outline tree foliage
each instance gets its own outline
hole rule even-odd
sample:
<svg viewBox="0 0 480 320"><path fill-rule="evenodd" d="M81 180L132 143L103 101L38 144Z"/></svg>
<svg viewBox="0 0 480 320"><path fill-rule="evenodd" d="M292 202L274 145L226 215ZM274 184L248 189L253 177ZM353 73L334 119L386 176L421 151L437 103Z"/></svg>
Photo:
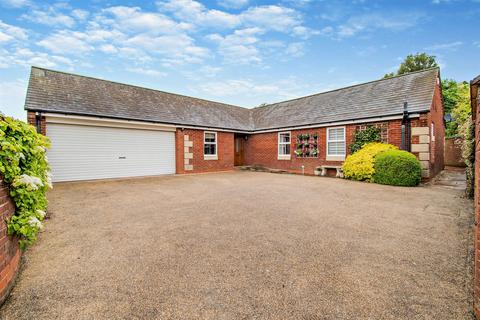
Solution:
<svg viewBox="0 0 480 320"><path fill-rule="evenodd" d="M445 113L451 115L452 120L446 123L446 137L453 137L459 135L459 129L471 116L471 112L469 86L467 82L457 82L450 79L442 80L442 92L444 101Z"/></svg>
<svg viewBox="0 0 480 320"><path fill-rule="evenodd" d="M428 69L434 67L438 67L435 56L424 53L418 53L414 55L412 54L407 56L401 64L397 72L388 73L384 75L384 78L391 78L391 77L408 73Z"/></svg>

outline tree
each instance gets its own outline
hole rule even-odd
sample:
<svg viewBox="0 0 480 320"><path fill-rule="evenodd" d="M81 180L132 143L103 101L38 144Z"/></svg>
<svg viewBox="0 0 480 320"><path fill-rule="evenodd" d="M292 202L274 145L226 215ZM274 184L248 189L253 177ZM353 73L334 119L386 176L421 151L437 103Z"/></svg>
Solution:
<svg viewBox="0 0 480 320"><path fill-rule="evenodd" d="M459 133L459 128L471 117L471 111L469 91L469 86L467 82L457 82L450 79L442 80L442 91L444 102L445 114L450 114L453 119L446 124L446 136L449 137L457 136Z"/></svg>
<svg viewBox="0 0 480 320"><path fill-rule="evenodd" d="M432 55L432 56L425 53L418 53L414 55L408 55L400 65L400 66L396 73L388 73L384 75L384 78L389 78L397 75L401 75L407 73L428 69L434 67L439 67L436 61L436 57Z"/></svg>

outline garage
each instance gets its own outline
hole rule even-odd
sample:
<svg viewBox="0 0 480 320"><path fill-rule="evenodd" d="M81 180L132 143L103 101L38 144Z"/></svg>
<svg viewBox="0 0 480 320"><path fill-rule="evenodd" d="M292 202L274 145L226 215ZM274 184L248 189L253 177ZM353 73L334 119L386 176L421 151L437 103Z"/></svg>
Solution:
<svg viewBox="0 0 480 320"><path fill-rule="evenodd" d="M48 153L49 162L52 168L52 178L53 182L144 176L149 176L175 173L175 132L155 127L147 128L132 125L126 126L102 124L91 125L48 122L47 136L50 138L52 146Z"/></svg>

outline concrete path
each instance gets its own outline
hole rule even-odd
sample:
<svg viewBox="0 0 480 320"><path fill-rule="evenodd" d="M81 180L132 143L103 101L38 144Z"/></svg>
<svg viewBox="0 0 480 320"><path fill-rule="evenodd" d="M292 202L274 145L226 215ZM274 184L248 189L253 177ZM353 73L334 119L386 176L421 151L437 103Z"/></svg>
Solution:
<svg viewBox="0 0 480 320"><path fill-rule="evenodd" d="M22 271L10 298L0 311L0 319L397 319L469 319L471 302L472 202L461 197L463 191L440 185L404 188L354 182L337 179L251 172L232 172L189 176L175 176L104 182L57 184L49 196L51 217L38 243L25 253Z"/></svg>

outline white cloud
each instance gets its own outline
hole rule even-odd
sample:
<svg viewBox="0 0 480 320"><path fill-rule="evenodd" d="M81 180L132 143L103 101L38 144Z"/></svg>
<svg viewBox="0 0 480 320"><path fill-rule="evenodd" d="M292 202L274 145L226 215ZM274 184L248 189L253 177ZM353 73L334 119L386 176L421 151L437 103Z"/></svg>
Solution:
<svg viewBox="0 0 480 320"><path fill-rule="evenodd" d="M140 68L142 67L137 67L135 68L127 68L127 71L153 77L163 77L167 75L167 73L162 72L150 69Z"/></svg>
<svg viewBox="0 0 480 320"><path fill-rule="evenodd" d="M99 48L100 51L109 54L113 54L118 52L118 49L114 46L111 44L104 44L106 45L101 45Z"/></svg>
<svg viewBox="0 0 480 320"><path fill-rule="evenodd" d="M312 29L304 26L297 26L293 28L293 35L297 36L303 39L307 39L311 37L311 36L318 35L322 34L322 31ZM324 29L328 31L330 29Z"/></svg>
<svg viewBox="0 0 480 320"><path fill-rule="evenodd" d="M222 0L218 1L218 4L226 8L238 9L246 6L249 2L249 0Z"/></svg>
<svg viewBox="0 0 480 320"><path fill-rule="evenodd" d="M236 15L218 10L211 9L207 9L204 5L197 1L191 0L169 0L167 1L161 1L157 2L158 7L162 10L172 13L176 18L186 22L195 24L202 27L208 26L233 28L240 24L240 18Z"/></svg>
<svg viewBox="0 0 480 320"><path fill-rule="evenodd" d="M70 54L79 55L86 53L93 50L94 48L86 42L79 37L83 34L79 33L76 33L65 30L53 34L36 43L39 44L38 45L55 53L66 53Z"/></svg>
<svg viewBox="0 0 480 320"><path fill-rule="evenodd" d="M218 73L222 71L222 68L215 66L205 65L197 69L182 71L182 74L187 78L191 80L200 81L204 81L206 77L207 78L215 78L218 74Z"/></svg>
<svg viewBox="0 0 480 320"><path fill-rule="evenodd" d="M0 32L0 43L2 42L6 42L11 40L14 38L11 36L6 34L1 31Z"/></svg>
<svg viewBox="0 0 480 320"><path fill-rule="evenodd" d="M259 6L250 8L241 14L241 18L244 23L249 26L254 26L263 28L267 30L273 30L277 31L288 32L294 28L301 25L302 21L301 15L293 9L275 5L269 5L267 6Z"/></svg>
<svg viewBox="0 0 480 320"><path fill-rule="evenodd" d="M19 8L27 6L31 4L30 1L26 0L1 0L0 3L5 6L8 7Z"/></svg>
<svg viewBox="0 0 480 320"><path fill-rule="evenodd" d="M190 26L183 23L178 23L163 14L147 12L142 12L139 7L132 7L119 6L115 7L111 7L104 10L104 12L113 16L114 20L102 20L108 24L113 24L115 28L128 31L129 32L148 32L154 34L172 34L187 30Z"/></svg>
<svg viewBox="0 0 480 320"><path fill-rule="evenodd" d="M284 0L284 2L290 5L292 5L298 7L304 7L308 5L314 1L312 0Z"/></svg>
<svg viewBox="0 0 480 320"><path fill-rule="evenodd" d="M216 27L224 29L230 29L242 27L259 27L268 30L272 30L282 32L290 32L293 28L302 24L302 17L300 13L293 9L277 5L268 5L251 7L237 14L233 14L218 10L206 8L202 3L194 0L166 0L157 2L157 6L162 10L173 13L172 14L178 19L184 22L193 24L200 28L211 27Z"/></svg>
<svg viewBox="0 0 480 320"><path fill-rule="evenodd" d="M300 57L304 55L304 44L299 42L295 42L297 43L292 43L288 45L286 50L285 51L286 54L293 57Z"/></svg>
<svg viewBox="0 0 480 320"><path fill-rule="evenodd" d="M73 17L74 17L80 21L83 21L87 19L89 15L89 12L85 10L79 9L73 9L71 13Z"/></svg>
<svg viewBox="0 0 480 320"><path fill-rule="evenodd" d="M22 19L28 20L33 22L50 26L59 27L65 26L68 27L73 27L76 21L71 17L65 14L59 12L53 7L49 7L46 11L36 9L21 16Z"/></svg>
<svg viewBox="0 0 480 320"><path fill-rule="evenodd" d="M223 98L230 98L234 103L240 99L245 101L246 97L252 102L257 105L263 102L275 102L311 94L311 90L310 86L303 84L301 80L295 77L289 77L281 80L269 82L261 82L250 79L231 79L223 81L204 81L198 84L193 90L196 93L202 93L214 99Z"/></svg>
<svg viewBox="0 0 480 320"><path fill-rule="evenodd" d="M40 66L49 68L54 67L58 65L66 65L70 66L74 64L71 59L62 56L56 55L50 55L46 53L42 52L34 52L27 48L18 48L13 51L9 52L8 55L10 58L9 63L23 66L28 67L32 65Z"/></svg>
<svg viewBox="0 0 480 320"><path fill-rule="evenodd" d="M146 34L140 34L130 38L124 42L124 45L128 47L137 47L156 54L160 54L179 61L183 60L187 62L200 62L209 55L208 49L202 47L194 46L194 39L185 34L175 35L167 35L153 36Z"/></svg>
<svg viewBox="0 0 480 320"><path fill-rule="evenodd" d="M12 40L26 40L28 37L27 32L25 29L5 23L0 20L0 42L4 42Z"/></svg>
<svg viewBox="0 0 480 320"><path fill-rule="evenodd" d="M259 40L257 36L265 32L259 28L247 28L245 29L237 30L233 33L224 37L218 34L214 34L207 36L207 38L218 43L220 53L224 58L226 62L244 64L261 62L260 52L255 45Z"/></svg>
<svg viewBox="0 0 480 320"><path fill-rule="evenodd" d="M432 51L447 50L452 51L456 51L458 48L459 47L463 45L463 42L459 41L455 41L455 42L446 43L436 44L425 48L425 50Z"/></svg>
<svg viewBox="0 0 480 320"><path fill-rule="evenodd" d="M417 24L419 20L424 16L417 13L411 13L407 15L402 14L398 15L392 15L386 16L374 13L351 17L345 24L339 26L337 31L338 37L350 37L362 32L374 31L378 29L399 30L403 30L412 27Z"/></svg>

